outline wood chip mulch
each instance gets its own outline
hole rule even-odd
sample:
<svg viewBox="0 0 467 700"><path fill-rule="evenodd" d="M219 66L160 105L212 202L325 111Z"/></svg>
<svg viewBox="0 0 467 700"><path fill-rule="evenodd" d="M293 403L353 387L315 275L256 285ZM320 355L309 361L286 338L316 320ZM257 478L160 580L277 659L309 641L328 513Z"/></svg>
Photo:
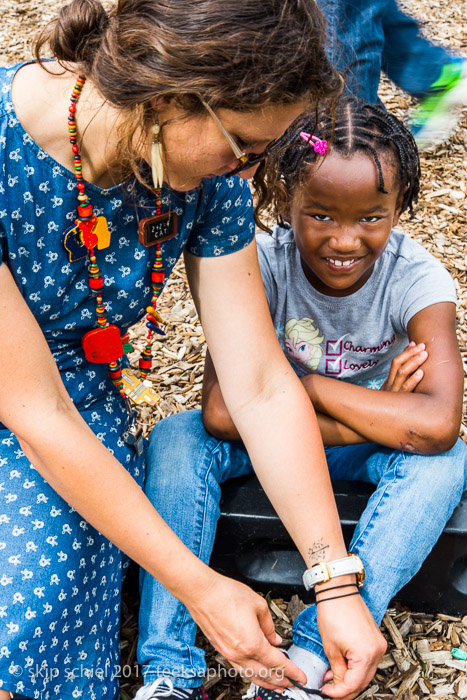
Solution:
<svg viewBox="0 0 467 700"><path fill-rule="evenodd" d="M453 647L467 650L467 615L461 619L441 614L433 615L411 612L403 606L397 604L387 610L381 628L388 643L388 650L379 663L377 672L371 684L356 700L362 700L366 698L406 700L445 698L452 700L467 697L467 661L455 659L450 652ZM131 672L130 678L121 678L122 700L133 698L142 681L139 669L136 665L137 599L131 585L123 599L121 647L122 651L122 675ZM240 700L241 695L245 693L249 684L236 675L224 657L211 648L205 639L199 634L198 644L207 651L208 671L204 687L212 700ZM293 621L306 605L295 595L289 600L267 598L277 631L282 636L284 647L291 643Z"/></svg>
<svg viewBox="0 0 467 700"><path fill-rule="evenodd" d="M396 604L387 611L381 629L388 641L388 650L380 663L373 683L359 698L410 700L417 698L467 698L467 661L454 659L450 650L455 647L467 651L467 615L463 618L415 613ZM464 366L467 374L467 187L466 174L467 110L463 112L458 129L448 143L422 155L423 186L414 219L403 218L401 226L444 263L455 280L458 296L458 334ZM141 408L139 416L146 435L161 417L200 405L205 347L203 334L187 285L182 262L176 266L158 307L167 324L170 339L159 347L151 374L161 398L155 409ZM31 56L30 42L37 29L51 19L62 4L60 0L2 0L2 21L0 27L0 65L12 64ZM425 32L457 53L467 55L467 29L464 0L411 0L402 4L420 18ZM127 580L123 601L121 639L122 663L121 698L132 698L142 680L136 661L137 621L138 603L136 573L133 569ZM206 651L210 672L205 686L213 700L227 700L240 697L247 687L239 678L233 679L227 675L228 663L199 635L199 643ZM268 599L278 632L287 644L290 640L293 621L304 605L296 594L290 600ZM381 85L381 96L387 107L403 118L413 103L411 99L384 79ZM144 326L133 328L132 342L139 350L143 342ZM467 441L467 391L461 436Z"/></svg>

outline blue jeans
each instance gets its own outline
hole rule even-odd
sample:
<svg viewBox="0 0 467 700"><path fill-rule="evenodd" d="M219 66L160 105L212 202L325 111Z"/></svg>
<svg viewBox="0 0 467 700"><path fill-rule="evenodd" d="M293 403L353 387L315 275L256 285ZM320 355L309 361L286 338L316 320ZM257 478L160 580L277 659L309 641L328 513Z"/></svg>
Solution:
<svg viewBox="0 0 467 700"><path fill-rule="evenodd" d="M351 547L365 562L366 574L363 597L376 621L380 622L390 600L416 573L434 545L462 495L464 487L464 469L467 447L460 439L451 451L435 456L419 456L391 450L370 443L354 446L326 448L331 478L338 480L361 480L377 485L355 530ZM212 550L219 513L220 484L229 478L252 473L253 469L242 442L221 442L204 431L200 411L188 411L165 419L153 429L149 448L145 491L160 514L191 551L207 563ZM177 687L198 687L205 672L204 652L195 646L196 627L186 608L150 575L141 571L141 599L138 656L147 683L163 675L172 676ZM310 606L299 615L293 629L294 642L326 659L317 626L316 606Z"/></svg>
<svg viewBox="0 0 467 700"><path fill-rule="evenodd" d="M346 90L370 103L378 102L377 93L381 70L402 89L417 99L424 98L430 86L440 77L443 66L456 60L441 47L433 44L421 35L417 21L400 11L395 0L317 0L327 21L328 31L327 54L336 67L347 76Z"/></svg>

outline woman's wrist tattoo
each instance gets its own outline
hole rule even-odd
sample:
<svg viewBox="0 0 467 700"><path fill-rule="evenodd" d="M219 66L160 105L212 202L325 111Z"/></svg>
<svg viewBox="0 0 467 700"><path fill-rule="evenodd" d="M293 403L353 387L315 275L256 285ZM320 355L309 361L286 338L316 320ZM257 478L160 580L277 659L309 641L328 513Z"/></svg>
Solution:
<svg viewBox="0 0 467 700"><path fill-rule="evenodd" d="M311 547L308 551L309 564L312 565L322 561L326 560L327 555L327 551L330 545L324 544L324 537L319 540L314 542Z"/></svg>

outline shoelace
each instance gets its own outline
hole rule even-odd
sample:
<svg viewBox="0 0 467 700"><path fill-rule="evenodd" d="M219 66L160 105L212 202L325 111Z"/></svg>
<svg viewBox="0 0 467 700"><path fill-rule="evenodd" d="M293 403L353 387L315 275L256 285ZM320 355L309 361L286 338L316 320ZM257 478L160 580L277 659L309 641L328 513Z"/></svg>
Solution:
<svg viewBox="0 0 467 700"><path fill-rule="evenodd" d="M326 695L321 691L317 689L313 689L307 688L301 685L297 682L290 678L287 679L296 687L301 691L307 693L305 694L313 695L317 696L326 700L329 700L329 696Z"/></svg>

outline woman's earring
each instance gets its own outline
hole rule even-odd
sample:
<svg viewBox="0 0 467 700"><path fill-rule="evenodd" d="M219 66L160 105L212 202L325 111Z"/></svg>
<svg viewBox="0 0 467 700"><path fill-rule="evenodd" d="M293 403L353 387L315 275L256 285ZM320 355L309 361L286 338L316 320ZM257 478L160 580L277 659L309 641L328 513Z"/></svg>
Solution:
<svg viewBox="0 0 467 700"><path fill-rule="evenodd" d="M153 127L153 131L154 137L151 149L151 157L152 175L154 187L157 190L162 188L163 184L163 175L162 144L160 140L160 126L158 122L156 122Z"/></svg>

